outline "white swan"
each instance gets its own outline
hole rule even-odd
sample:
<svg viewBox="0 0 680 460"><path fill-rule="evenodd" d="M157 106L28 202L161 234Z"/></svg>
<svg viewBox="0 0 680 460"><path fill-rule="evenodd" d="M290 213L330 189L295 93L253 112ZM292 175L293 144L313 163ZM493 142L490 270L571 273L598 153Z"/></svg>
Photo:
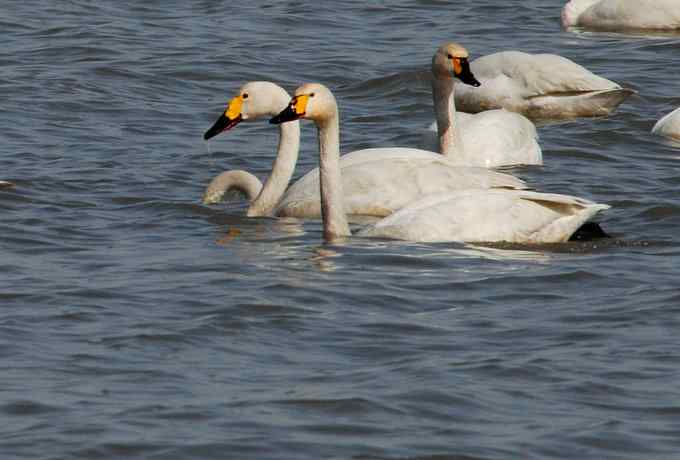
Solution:
<svg viewBox="0 0 680 460"><path fill-rule="evenodd" d="M565 28L576 27L604 30L647 29L658 30L673 30L680 29L680 2L676 0L571 0L563 7L561 17L562 23Z"/></svg>
<svg viewBox="0 0 680 460"><path fill-rule="evenodd" d="M670 138L680 142L680 107L660 119L654 126L652 130L652 133Z"/></svg>
<svg viewBox="0 0 680 460"><path fill-rule="evenodd" d="M459 241L472 242L554 243L566 241L582 225L600 211L609 206L570 196L511 190L461 190L452 192L430 195L419 199L358 233L363 236L391 238L427 242ZM339 120L337 104L331 92L321 84L305 84L296 90L295 95L288 107L271 121L277 123L304 118L314 120L319 132L319 148L321 179L320 187L324 237L328 242L351 235L343 205L345 183L341 178L339 147Z"/></svg>
<svg viewBox="0 0 680 460"><path fill-rule="evenodd" d="M607 115L635 91L622 88L616 83L594 74L583 67L564 57L552 54L532 54L516 51L505 51L483 56L471 62L471 69L481 84L481 88L472 88L461 85L456 89L455 102L458 109L467 112L475 113L486 110L501 108L521 113L533 119L556 119Z"/></svg>
<svg viewBox="0 0 680 460"><path fill-rule="evenodd" d="M408 148L376 148L356 151L343 156L340 161L346 190L345 209L348 214L372 216L386 216L420 196L431 193L471 188L497 188L526 189L524 182L510 175L474 167L460 167L437 153ZM319 169L312 170L292 185L284 192L296 163L299 144L299 127L295 125L287 127L289 123L281 126L278 154L270 176L258 196L259 180L246 171L228 171L215 178L204 194L204 203L217 202L227 189L236 188L247 194L251 200L256 196L248 211L249 216L271 215L297 217L319 217L321 213L319 193ZM224 112L204 136L207 140L241 122L277 114L286 106L290 98L280 87L268 82L252 82L243 86Z"/></svg>
<svg viewBox="0 0 680 460"><path fill-rule="evenodd" d="M480 86L469 70L467 50L459 44L448 43L441 46L433 56L431 69L432 73L432 93L437 121L421 136L421 147L430 150L439 151L452 161L462 165L488 167L487 168L520 164L529 165L542 165L542 153L537 141L536 129L533 123L521 114L504 110L490 110L475 115L463 113L457 113L454 98L454 77L458 73L462 81L473 86Z"/></svg>
<svg viewBox="0 0 680 460"><path fill-rule="evenodd" d="M226 171L214 178L204 192L203 202L207 204L219 202L227 190L236 189L244 192L251 203L247 212L250 217L271 215L278 204L290 181L298 158L300 135L299 123L291 123L289 127L284 125L279 127L280 134L277 154L270 174L264 185L253 174L240 170ZM285 107L290 99L289 94L281 87L271 82L257 81L247 83L240 88L237 96L232 99L225 111L204 135L206 140L232 128L242 121L253 121L265 116L273 116Z"/></svg>

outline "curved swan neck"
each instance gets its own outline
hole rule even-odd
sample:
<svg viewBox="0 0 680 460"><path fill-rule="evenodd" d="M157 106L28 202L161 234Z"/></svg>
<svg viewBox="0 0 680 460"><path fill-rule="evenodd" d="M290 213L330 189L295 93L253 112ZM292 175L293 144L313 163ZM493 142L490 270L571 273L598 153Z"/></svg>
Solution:
<svg viewBox="0 0 680 460"><path fill-rule="evenodd" d="M225 193L231 190L237 190L245 194L248 200L251 201L257 197L262 188L262 184L259 179L247 171L239 170L233 170L231 171L226 171L215 177L210 183L204 192L203 203L208 204L219 202L223 197Z"/></svg>
<svg viewBox="0 0 680 460"><path fill-rule="evenodd" d="M339 116L336 108L334 113L329 117L323 120L316 121L318 130L320 163L320 188L321 210L324 228L324 239L330 242L351 235L344 209L344 202L341 173L339 163L340 154L339 149Z"/></svg>
<svg viewBox="0 0 680 460"><path fill-rule="evenodd" d="M276 157L273 164L271 173L267 179L260 193L248 209L247 214L250 217L271 215L276 206L285 192L294 172L298 156L300 141L300 134L299 121L291 121L291 122L280 124L279 129L280 134Z"/></svg>
<svg viewBox="0 0 680 460"><path fill-rule="evenodd" d="M433 101L436 115L438 134L440 146L440 153L445 156L452 157L460 154L463 150L462 142L458 130L456 123L456 111L454 97L454 82L452 78L444 78L433 76L432 83L432 89Z"/></svg>

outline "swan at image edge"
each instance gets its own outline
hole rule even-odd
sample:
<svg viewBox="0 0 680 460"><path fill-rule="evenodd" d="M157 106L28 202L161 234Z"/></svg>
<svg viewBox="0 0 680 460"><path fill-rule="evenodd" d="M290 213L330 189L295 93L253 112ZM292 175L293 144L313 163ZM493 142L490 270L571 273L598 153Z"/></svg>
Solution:
<svg viewBox="0 0 680 460"><path fill-rule="evenodd" d="M652 133L673 139L680 142L680 108L678 108L661 118L654 126L652 130Z"/></svg>
<svg viewBox="0 0 680 460"><path fill-rule="evenodd" d="M676 0L571 0L566 3L562 10L561 17L562 24L565 28L578 27L613 31L617 30L634 29L669 30L680 29L680 2Z"/></svg>
<svg viewBox="0 0 680 460"><path fill-rule="evenodd" d="M598 213L610 206L571 196L526 191L504 190L460 190L453 192L430 195L415 201L379 222L360 231L359 236L379 237L424 242L441 242L450 241L473 242L553 243L567 241L580 227ZM324 85L313 83L299 87L289 106L272 120L273 123L283 123L301 118L313 119L319 132L319 153L321 176L321 205L324 209L323 218L324 237L328 242L350 236L350 232L343 206L343 184L339 162L339 116L336 102L331 92Z"/></svg>

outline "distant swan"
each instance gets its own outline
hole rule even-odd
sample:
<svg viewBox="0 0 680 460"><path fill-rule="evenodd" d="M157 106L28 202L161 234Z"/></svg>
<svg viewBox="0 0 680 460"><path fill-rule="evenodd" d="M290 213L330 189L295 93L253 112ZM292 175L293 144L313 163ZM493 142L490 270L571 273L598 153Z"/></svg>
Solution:
<svg viewBox="0 0 680 460"><path fill-rule="evenodd" d="M680 1L676 0L571 0L566 3L561 14L562 23L565 28L576 27L605 30L645 29L658 30L669 30L680 29Z"/></svg>
<svg viewBox="0 0 680 460"><path fill-rule="evenodd" d="M671 138L677 141L680 141L680 107L660 119L654 126L652 130L652 133Z"/></svg>
<svg viewBox="0 0 680 460"><path fill-rule="evenodd" d="M542 153L537 141L537 135L535 125L521 114L504 110L490 110L475 115L463 113L457 113L454 98L454 79L456 75L455 66L461 67L458 73L466 72L468 81L473 86L480 86L469 70L467 50L457 43L447 43L440 47L433 56L431 68L432 76L432 92L437 121L422 136L420 145L425 149L439 151L452 161L461 165L486 167L488 168L520 164L529 165L542 165Z"/></svg>
<svg viewBox="0 0 680 460"><path fill-rule="evenodd" d="M415 199L426 194L462 189L496 188L525 189L526 183L510 175L475 167L461 167L439 154L422 150L407 148L376 148L356 151L343 156L340 161L346 193L344 202L346 213L369 216L387 216ZM319 168L311 171L285 190L296 164L299 144L299 126L286 124L280 127L280 138L277 156L270 176L263 186L259 185L259 180L246 171L228 171L215 178L204 194L204 203L213 203L219 201L226 191L233 188L243 191L253 201L248 211L248 216L261 216L268 215L298 217L319 217L321 213L319 193ZM243 86L213 126L205 133L204 138L209 139L224 131L232 128L242 121L249 121L265 116L271 117L285 108L290 98L283 89L270 82L252 82Z"/></svg>
<svg viewBox="0 0 680 460"><path fill-rule="evenodd" d="M473 242L552 243L567 241L575 231L595 215L609 206L570 196L511 190L460 190L422 197L396 212L359 232L360 236L381 237L426 242L460 241ZM324 238L331 242L351 235L343 204L345 183L341 177L339 146L339 120L337 104L333 95L324 85L311 83L299 87L289 106L272 120L273 124L304 118L314 120L319 132L319 152L321 176L321 198Z"/></svg>
<svg viewBox="0 0 680 460"><path fill-rule="evenodd" d="M594 74L585 68L562 56L551 54L532 54L516 51L505 51L483 56L471 62L471 70L481 83L481 88L471 88L460 85L456 90L455 100L457 108L465 112L475 113L486 110L501 108L521 113L532 119L557 119L608 115L634 91L622 88L616 83Z"/></svg>

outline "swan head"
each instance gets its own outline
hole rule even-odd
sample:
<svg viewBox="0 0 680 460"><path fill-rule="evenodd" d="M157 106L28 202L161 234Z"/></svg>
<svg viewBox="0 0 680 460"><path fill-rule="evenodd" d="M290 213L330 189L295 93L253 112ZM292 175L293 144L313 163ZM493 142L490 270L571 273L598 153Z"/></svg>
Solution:
<svg viewBox="0 0 680 460"><path fill-rule="evenodd" d="M468 51L461 45L457 43L451 42L443 45L437 50L432 59L432 72L435 78L447 78L456 77L464 83L476 87L481 86L479 82L474 76L471 71L468 59L469 57Z"/></svg>
<svg viewBox="0 0 680 460"><path fill-rule="evenodd" d="M248 82L240 88L236 96L231 99L224 111L215 123L204 135L204 139L207 140L238 125L242 121L253 121L259 118L272 116L279 113L288 103L290 97L284 89L274 83L261 81Z"/></svg>
<svg viewBox="0 0 680 460"><path fill-rule="evenodd" d="M294 96L286 108L269 121L273 124L278 124L302 118L313 120L317 123L323 123L333 117L337 117L337 103L331 91L325 86L319 83L307 83L296 89Z"/></svg>

